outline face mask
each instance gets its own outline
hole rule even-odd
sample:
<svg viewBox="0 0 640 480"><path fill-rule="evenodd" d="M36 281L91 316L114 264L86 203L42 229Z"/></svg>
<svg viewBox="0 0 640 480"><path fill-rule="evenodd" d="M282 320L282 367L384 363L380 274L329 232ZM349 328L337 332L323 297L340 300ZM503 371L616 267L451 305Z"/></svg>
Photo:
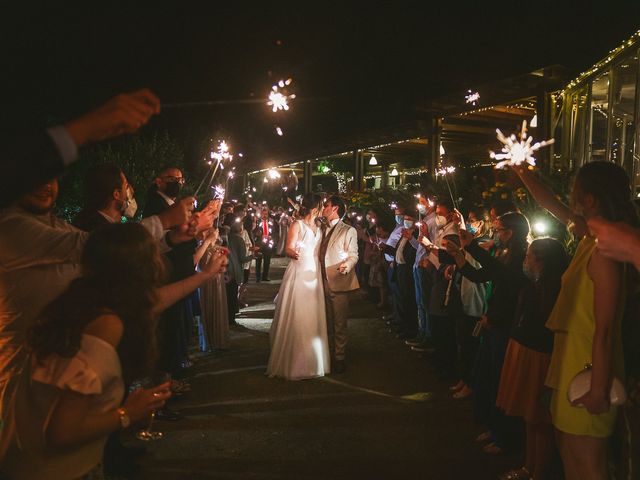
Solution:
<svg viewBox="0 0 640 480"><path fill-rule="evenodd" d="M406 229L410 229L413 228L414 225L414 221L410 220L404 220L404 226Z"/></svg>
<svg viewBox="0 0 640 480"><path fill-rule="evenodd" d="M395 215L395 219L397 224L400 225L402 225L404 221L404 216L402 215Z"/></svg>
<svg viewBox="0 0 640 480"><path fill-rule="evenodd" d="M426 206L422 204L418 204L417 206L418 212L419 210L420 215L426 215L427 211L427 210Z"/></svg>
<svg viewBox="0 0 640 480"><path fill-rule="evenodd" d="M123 203L121 208L121 212L123 216L130 218L134 217L137 210L137 203L135 198L133 197L130 189L127 189L127 199Z"/></svg>
<svg viewBox="0 0 640 480"><path fill-rule="evenodd" d="M366 217L365 216L367 222L370 222L371 220L371 215L367 214Z"/></svg>
<svg viewBox="0 0 640 480"><path fill-rule="evenodd" d="M439 215L437 215L435 220L438 228L443 228L448 222L446 217Z"/></svg>
<svg viewBox="0 0 640 480"><path fill-rule="evenodd" d="M166 186L165 191L164 193L169 197L170 197L174 198L178 196L182 187L181 183L175 182L169 182Z"/></svg>

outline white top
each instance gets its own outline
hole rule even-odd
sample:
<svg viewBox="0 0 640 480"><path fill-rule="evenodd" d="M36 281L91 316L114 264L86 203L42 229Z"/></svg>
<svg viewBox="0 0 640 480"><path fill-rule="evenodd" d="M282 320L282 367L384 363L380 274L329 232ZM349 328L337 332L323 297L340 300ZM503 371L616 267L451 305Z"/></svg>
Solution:
<svg viewBox="0 0 640 480"><path fill-rule="evenodd" d="M31 382L22 381L18 389L14 414L17 428L16 441L7 453L1 467L8 477L14 479L76 479L87 473L101 461L107 436L65 450L53 450L45 442L45 432L52 412L58 400L61 390L69 390L90 397L89 415L103 413L117 408L124 398L124 385L119 358L116 351L109 343L95 336L83 334L80 349L74 357L68 359L53 354L40 365L35 363L31 369Z"/></svg>

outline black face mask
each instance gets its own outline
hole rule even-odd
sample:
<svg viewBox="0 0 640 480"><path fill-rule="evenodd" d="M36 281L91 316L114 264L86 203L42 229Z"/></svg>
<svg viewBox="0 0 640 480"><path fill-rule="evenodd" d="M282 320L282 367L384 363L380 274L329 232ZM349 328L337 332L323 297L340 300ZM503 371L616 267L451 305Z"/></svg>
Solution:
<svg viewBox="0 0 640 480"><path fill-rule="evenodd" d="M174 198L178 196L182 187L181 183L175 182L170 182L166 184L165 191L164 193L168 196Z"/></svg>

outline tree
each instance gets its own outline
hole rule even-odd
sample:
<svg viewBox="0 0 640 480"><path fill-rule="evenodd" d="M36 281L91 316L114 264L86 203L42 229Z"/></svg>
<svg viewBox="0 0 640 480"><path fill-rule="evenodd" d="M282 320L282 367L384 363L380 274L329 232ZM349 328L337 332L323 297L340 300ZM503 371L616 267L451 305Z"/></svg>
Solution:
<svg viewBox="0 0 640 480"><path fill-rule="evenodd" d="M154 133L121 137L111 141L89 146L82 149L78 159L61 179L60 192L56 206L58 215L68 220L72 219L81 209L83 204L83 181L86 171L95 165L111 163L119 166L124 172L129 182L134 188L139 211L143 209L146 202L148 188L164 166L170 165L182 169L187 181L185 186L187 191L192 191L194 182L184 170L185 163L183 150L179 144L166 133Z"/></svg>

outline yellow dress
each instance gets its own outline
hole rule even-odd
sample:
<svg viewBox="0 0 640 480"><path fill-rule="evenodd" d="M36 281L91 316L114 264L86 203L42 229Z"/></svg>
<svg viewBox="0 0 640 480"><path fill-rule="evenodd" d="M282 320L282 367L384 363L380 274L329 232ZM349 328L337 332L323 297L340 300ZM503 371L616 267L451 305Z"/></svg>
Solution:
<svg viewBox="0 0 640 480"><path fill-rule="evenodd" d="M556 303L546 325L554 334L554 346L546 381L546 385L554 389L550 407L553 425L560 431L571 434L595 437L608 437L613 433L617 410L614 406L604 414L592 415L583 407L575 407L570 404L567 394L569 384L575 375L584 368L585 364L591 363L593 338L595 333L594 286L587 269L589 261L596 247L595 239L586 237L581 240L572 262L562 278L562 286ZM623 353L620 329L623 307L624 295L621 291L613 332L612 374L622 379L624 375Z"/></svg>

